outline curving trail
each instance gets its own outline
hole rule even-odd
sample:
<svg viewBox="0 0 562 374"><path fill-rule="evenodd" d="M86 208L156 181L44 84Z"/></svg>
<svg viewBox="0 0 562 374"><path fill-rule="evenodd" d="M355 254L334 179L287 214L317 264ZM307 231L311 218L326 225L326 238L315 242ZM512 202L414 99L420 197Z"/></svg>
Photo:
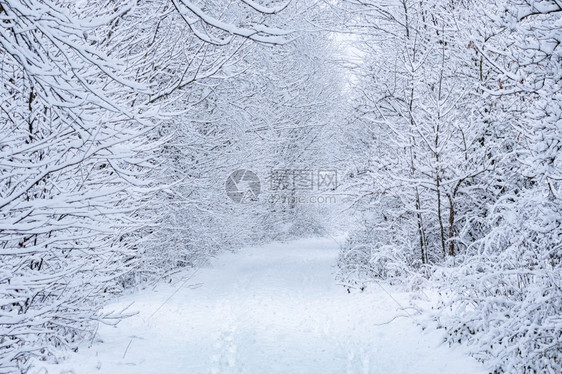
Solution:
<svg viewBox="0 0 562 374"><path fill-rule="evenodd" d="M461 351L440 344L439 332L433 331L425 333L408 317L394 318L405 314L387 294L377 289L357 294L349 294L334 282L333 270L338 248L333 241L314 239L243 249L240 253L223 255L209 267L202 268L186 282L159 285L155 290L146 290L124 297L110 308L117 309L134 301L132 309L140 311L139 315L121 322L117 328L102 327L98 333L103 341L72 355L61 365L37 366L36 373L165 373L197 374L202 373L301 373L305 374L346 373L448 373L461 374L487 373L485 369Z"/></svg>

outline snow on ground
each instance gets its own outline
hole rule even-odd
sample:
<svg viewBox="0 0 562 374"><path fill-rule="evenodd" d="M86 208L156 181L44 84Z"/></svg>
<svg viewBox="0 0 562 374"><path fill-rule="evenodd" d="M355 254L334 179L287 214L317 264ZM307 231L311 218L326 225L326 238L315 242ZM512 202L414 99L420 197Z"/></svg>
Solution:
<svg viewBox="0 0 562 374"><path fill-rule="evenodd" d="M34 373L117 373L121 374L158 373L196 374L201 373L385 373L487 373L485 369L473 359L465 355L460 348L454 349L442 344L437 331L422 332L411 317L394 317L407 315L393 299L404 300L404 296L394 292L392 298L379 288L363 293L348 293L334 282L334 266L338 250L336 242L317 239L290 242L245 249L235 254L225 254L208 267L202 268L185 281L172 284L164 284L123 297L108 308L117 310L132 302L139 314L123 321L116 327L100 326L99 336L103 342L95 342L91 348L85 347L62 364L37 366Z"/></svg>

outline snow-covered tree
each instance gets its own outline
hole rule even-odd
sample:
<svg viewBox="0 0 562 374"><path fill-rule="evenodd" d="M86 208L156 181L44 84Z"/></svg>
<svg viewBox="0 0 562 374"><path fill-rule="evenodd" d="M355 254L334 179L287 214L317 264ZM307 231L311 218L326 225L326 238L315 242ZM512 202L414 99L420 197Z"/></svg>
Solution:
<svg viewBox="0 0 562 374"><path fill-rule="evenodd" d="M364 283L375 277L394 278L413 283L420 275L432 277L435 287L446 289L454 301L447 304L457 313L440 315L442 325L448 328L452 341L467 341L475 346L475 353L491 361L498 372L540 372L559 369L560 325L556 323L556 311L559 307L561 267L560 262L560 125L560 5L555 1L441 2L389 1L373 3L351 1L347 2L352 17L345 30L354 32L361 43L361 62L354 67L353 74L357 77L356 112L350 119L347 151L355 155L347 165L347 189L354 198L350 203L360 211L361 229L350 237L341 255L340 264L344 280ZM429 271L417 271L420 262Z"/></svg>
<svg viewBox="0 0 562 374"><path fill-rule="evenodd" d="M27 371L30 356L42 359L59 356L62 348L74 348L94 328L92 321L110 322L117 316L100 314L99 310L105 299L129 285L132 275L163 272L150 267L164 264L146 261L149 252L154 249L154 227L175 208L173 203L159 203L167 197L185 191L175 188L187 178L193 183L199 173L214 170L211 164L192 174L189 170L164 180L158 178L167 174L165 167L178 155L170 155L170 139L177 135L178 116L190 112L207 94L202 87L194 88L194 84L218 74L228 61L233 64L242 47L253 42L279 44L287 41L288 31L263 25L269 15L282 11L287 4L264 6L249 0L235 2L233 13L221 2L202 4L186 1L132 3L128 2L85 2L17 0L0 3L1 108L0 125L0 262L0 367L9 371ZM189 150L186 159L193 163L210 136L217 145L225 138L203 125L188 134L200 134L199 143ZM192 197L198 210L210 204ZM208 213L194 217L207 226ZM179 255L173 266L186 261ZM163 209L151 216L155 206ZM192 123L202 118L191 116Z"/></svg>

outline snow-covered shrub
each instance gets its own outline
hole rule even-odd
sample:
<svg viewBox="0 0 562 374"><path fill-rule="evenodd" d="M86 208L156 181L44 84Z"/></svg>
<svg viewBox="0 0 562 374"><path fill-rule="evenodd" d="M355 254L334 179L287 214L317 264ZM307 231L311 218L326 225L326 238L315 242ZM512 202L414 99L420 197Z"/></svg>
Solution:
<svg viewBox="0 0 562 374"><path fill-rule="evenodd" d="M526 196L522 196L519 205L506 204L497 208L493 215L496 225L490 234L474 249L474 253L466 255L457 267L436 271L434 278L440 286L448 291L448 299L439 316L441 325L447 329L449 343L466 343L472 346L474 355L490 363L497 373L562 373L562 225L557 204L541 198L537 191Z"/></svg>
<svg viewBox="0 0 562 374"><path fill-rule="evenodd" d="M352 234L346 241L340 252L338 260L338 273L337 277L340 282L346 285L362 288L374 279L378 279L393 282L399 282L404 281L411 272L411 260L406 257L404 249L395 245L383 244L380 238L375 238L372 233L363 231Z"/></svg>

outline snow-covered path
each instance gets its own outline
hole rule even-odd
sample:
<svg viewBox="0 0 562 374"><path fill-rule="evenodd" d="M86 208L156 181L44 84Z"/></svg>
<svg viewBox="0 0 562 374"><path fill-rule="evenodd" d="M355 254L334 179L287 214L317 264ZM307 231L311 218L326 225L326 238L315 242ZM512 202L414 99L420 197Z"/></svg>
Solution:
<svg viewBox="0 0 562 374"><path fill-rule="evenodd" d="M138 315L121 322L117 328L100 327L99 335L103 341L70 356L69 360L59 366L38 367L36 372L112 373L179 373L183 374L212 373L385 373L486 373L475 360L445 345L440 345L439 332L423 333L409 317L392 318L405 314L390 297L379 289L357 294L348 294L345 289L335 284L333 273L337 250L335 242L319 239L273 244L222 256L209 267L201 269L187 281L143 291L124 297L112 307L116 308L134 301L132 309L141 311Z"/></svg>

